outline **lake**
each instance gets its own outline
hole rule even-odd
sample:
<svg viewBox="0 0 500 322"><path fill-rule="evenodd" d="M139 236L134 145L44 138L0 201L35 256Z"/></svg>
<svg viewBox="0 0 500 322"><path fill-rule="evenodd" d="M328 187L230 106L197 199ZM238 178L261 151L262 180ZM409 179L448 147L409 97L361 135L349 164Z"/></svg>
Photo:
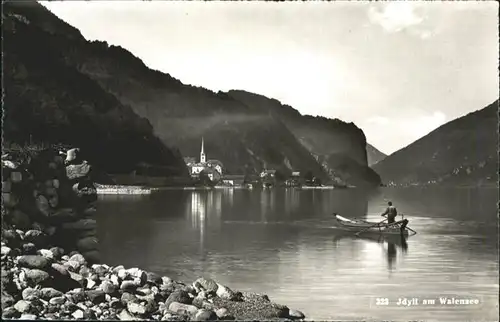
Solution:
<svg viewBox="0 0 500 322"><path fill-rule="evenodd" d="M147 196L99 196L97 217L102 261L108 264L138 267L190 283L200 276L209 277L236 290L268 294L271 300L304 312L309 320L357 320L366 319L446 321L497 321L499 284L498 249L497 189L435 188L381 188L370 192L355 189L337 190L308 190L286 189L264 190L235 190L227 189L204 191L167 190ZM400 213L410 220L409 227L419 232L405 243L353 237L332 228L333 212L349 217L358 217L379 222L388 200L392 201ZM440 305L438 297L479 299L479 305ZM405 307L395 305L399 298L417 299L419 304ZM436 299L436 304L422 301Z"/></svg>

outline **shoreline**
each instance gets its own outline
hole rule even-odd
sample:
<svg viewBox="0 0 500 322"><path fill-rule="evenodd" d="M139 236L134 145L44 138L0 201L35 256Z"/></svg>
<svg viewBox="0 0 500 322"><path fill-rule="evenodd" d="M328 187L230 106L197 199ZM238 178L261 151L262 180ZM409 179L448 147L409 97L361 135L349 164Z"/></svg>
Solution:
<svg viewBox="0 0 500 322"><path fill-rule="evenodd" d="M137 268L126 268L122 265L90 264L84 256L77 252L65 253L63 249L57 246L51 247L40 240L31 248L29 254L23 249L12 247L29 240L35 230L24 231L4 228L2 232L1 254L2 266L2 318L7 319L19 318L24 320L49 319L136 320L168 320L172 321L189 320L203 321L214 320L302 320L306 317L302 312L290 309L286 306L272 302L267 295L250 292L237 292L211 279L199 278L189 284Z"/></svg>
<svg viewBox="0 0 500 322"><path fill-rule="evenodd" d="M315 187L315 186L290 187L284 186L280 186L268 188L256 187L258 188L252 188L244 186L216 186L212 187L194 186L174 186L154 187L131 185L96 185L96 191L97 195L105 196L106 195L151 195L151 193L172 190L198 191L217 190L271 190L278 189L311 190L339 190L354 189L357 187L346 187L324 186ZM446 185L441 186L435 185L427 185L423 186L398 186L376 187L379 189L403 189L422 188L465 189L498 189L498 186L492 185L471 186L461 185L452 186Z"/></svg>
<svg viewBox="0 0 500 322"><path fill-rule="evenodd" d="M189 186L173 186L153 187L134 185L104 185L96 184L97 195L130 194L148 195L154 192L169 190L261 190L284 189L309 190L330 190L349 189L354 187L350 187L320 186L312 186L292 187L288 186L260 187L255 188L242 185L240 186Z"/></svg>
<svg viewBox="0 0 500 322"><path fill-rule="evenodd" d="M39 151L29 151L2 155L2 202L1 265L2 318L30 320L40 319L67 320L89 319L94 320L164 320L168 321L191 320L202 321L219 320L300 320L305 318L304 313L273 302L266 295L235 291L210 279L200 277L190 285L136 267L128 269L120 265L114 267L101 263L95 215L98 190L108 192L133 191L142 193L152 189L140 186L134 187L95 185L90 174L92 166L84 160L75 159L65 160L52 148Z"/></svg>

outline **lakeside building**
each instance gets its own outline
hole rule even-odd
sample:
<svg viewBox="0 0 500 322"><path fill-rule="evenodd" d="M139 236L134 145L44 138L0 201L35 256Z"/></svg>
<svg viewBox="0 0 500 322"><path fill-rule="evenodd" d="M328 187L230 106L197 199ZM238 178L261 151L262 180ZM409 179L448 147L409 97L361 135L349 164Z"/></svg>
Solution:
<svg viewBox="0 0 500 322"><path fill-rule="evenodd" d="M208 161L205 153L204 142L204 138L202 138L200 155L198 163L195 157L185 157L184 160L188 168L191 177L195 178L199 178L199 176L202 171L206 172L211 181L218 181L223 175L223 165L221 161L213 159Z"/></svg>
<svg viewBox="0 0 500 322"><path fill-rule="evenodd" d="M262 182L262 186L265 188L268 188L276 185L276 170L272 169L273 170L266 170L268 169L264 170L260 173L260 177Z"/></svg>
<svg viewBox="0 0 500 322"><path fill-rule="evenodd" d="M291 177L285 181L285 185L288 187L296 187L301 186L302 182L299 171L294 171L293 173L292 171Z"/></svg>
<svg viewBox="0 0 500 322"><path fill-rule="evenodd" d="M225 175L222 180L222 182L224 185L231 186L243 186L244 184L245 179L245 175Z"/></svg>

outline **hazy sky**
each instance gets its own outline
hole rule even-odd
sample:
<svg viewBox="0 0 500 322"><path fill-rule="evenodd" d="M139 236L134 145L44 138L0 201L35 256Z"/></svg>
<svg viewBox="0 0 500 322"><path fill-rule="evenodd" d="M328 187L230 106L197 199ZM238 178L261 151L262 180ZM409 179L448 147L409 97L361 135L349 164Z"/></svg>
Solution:
<svg viewBox="0 0 500 322"><path fill-rule="evenodd" d="M369 142L385 153L391 153L409 144L444 123L493 102L498 96L498 6L495 1L445 2L296 2L292 3L236 2L100 1L65 1L42 3L58 16L81 31L88 40L105 40L110 44L122 46L143 60L149 67L166 72L186 83L216 90L242 89L275 98L294 107L304 114L321 115L354 123L363 129Z"/></svg>

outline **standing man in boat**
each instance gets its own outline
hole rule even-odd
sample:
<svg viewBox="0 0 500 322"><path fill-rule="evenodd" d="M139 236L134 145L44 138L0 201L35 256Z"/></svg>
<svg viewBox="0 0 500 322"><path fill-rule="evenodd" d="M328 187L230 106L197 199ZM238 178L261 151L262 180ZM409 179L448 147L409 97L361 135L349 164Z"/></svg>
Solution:
<svg viewBox="0 0 500 322"><path fill-rule="evenodd" d="M384 213L380 216L387 216L389 225L390 224L395 222L395 219L397 215L397 209L393 206L391 201L389 201L388 204L388 206Z"/></svg>

